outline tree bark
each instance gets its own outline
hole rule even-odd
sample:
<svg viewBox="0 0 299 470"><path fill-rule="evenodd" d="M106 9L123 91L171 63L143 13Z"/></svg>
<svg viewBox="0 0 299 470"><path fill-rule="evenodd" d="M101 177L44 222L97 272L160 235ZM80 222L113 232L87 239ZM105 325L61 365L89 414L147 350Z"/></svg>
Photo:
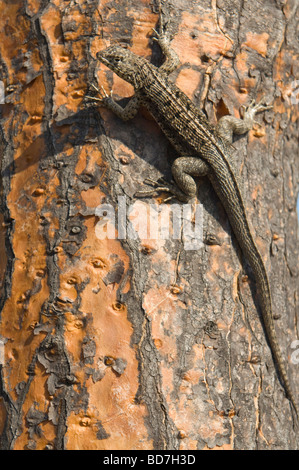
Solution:
<svg viewBox="0 0 299 470"><path fill-rule="evenodd" d="M125 123L108 111L83 98L95 91L90 84L100 84L117 98L128 98L133 88L96 61L96 53L111 44L126 44L136 53L159 65L162 59L158 46L151 41L152 29L158 25L158 4L147 0L91 1L1 0L1 78L5 86L5 104L1 105L2 167L1 232L0 419L1 449L165 449L299 449L290 406L279 381L261 322L255 283L238 247L221 203L206 180L198 183L198 199L203 207L203 248L196 250L185 249L183 240L126 236L112 238L100 239L106 212L113 208L117 218L126 205L128 226L136 222L129 209L144 211L155 202L163 205L166 196L138 201L133 194L143 186L144 177L169 179L174 152L151 116L143 108L133 120ZM298 334L298 224L296 212L299 167L298 150L298 110L296 92L298 69L298 8L296 0L257 1L229 0L207 1L173 0L162 3L163 16L182 64L171 78L214 123L225 114L239 115L240 107L264 96L275 105L272 111L258 115L258 123L250 133L235 140L236 167L241 179L247 212L269 275L272 292L276 330L295 396L299 381L296 353Z"/></svg>

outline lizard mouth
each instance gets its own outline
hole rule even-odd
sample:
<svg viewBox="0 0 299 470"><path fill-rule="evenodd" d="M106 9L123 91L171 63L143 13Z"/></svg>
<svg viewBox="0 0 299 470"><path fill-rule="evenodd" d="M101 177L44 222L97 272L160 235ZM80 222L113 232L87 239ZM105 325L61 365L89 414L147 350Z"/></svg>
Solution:
<svg viewBox="0 0 299 470"><path fill-rule="evenodd" d="M97 59L105 65L109 65L110 64L109 60L106 59L103 52L98 52L97 55Z"/></svg>

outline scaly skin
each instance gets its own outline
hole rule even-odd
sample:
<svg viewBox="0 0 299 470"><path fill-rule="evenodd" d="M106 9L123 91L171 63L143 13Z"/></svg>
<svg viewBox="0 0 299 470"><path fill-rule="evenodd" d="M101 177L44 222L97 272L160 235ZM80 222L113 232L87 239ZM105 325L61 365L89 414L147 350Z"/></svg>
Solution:
<svg viewBox="0 0 299 470"><path fill-rule="evenodd" d="M126 49L116 46L112 46L98 54L98 59L118 75L134 86L135 95L124 109L104 92L105 96L98 100L124 120L130 119L135 116L141 103L147 107L167 137L182 157L175 160L172 171L177 186L161 185L150 191L139 192L139 195L150 195L159 190L168 191L182 201L188 201L196 195L195 176L208 176L224 207L241 249L248 261L255 276L266 334L279 374L287 395L298 417L298 409L289 382L284 363L277 339L273 320L269 282L262 258L257 248L249 225L237 180L230 162L230 156L232 152L231 142L233 133L243 134L252 128L255 114L272 108L262 103L256 105L252 103L248 108L242 120L229 116L222 118L216 127L210 123L202 112L195 107L189 98L168 80L168 76L178 65L179 61L177 55L170 47L166 34L157 35L157 40L166 58L164 64L158 68Z"/></svg>

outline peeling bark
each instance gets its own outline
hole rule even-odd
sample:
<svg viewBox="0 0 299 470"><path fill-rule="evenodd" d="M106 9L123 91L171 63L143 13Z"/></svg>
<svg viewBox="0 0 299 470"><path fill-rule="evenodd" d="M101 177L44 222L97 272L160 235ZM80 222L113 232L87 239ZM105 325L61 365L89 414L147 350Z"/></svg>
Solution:
<svg viewBox="0 0 299 470"><path fill-rule="evenodd" d="M5 104L1 104L1 218L0 249L1 311L0 336L5 358L0 367L0 419L1 449L160 449L298 449L289 402L278 379L260 319L254 280L236 243L220 201L206 180L198 183L198 200L203 206L203 248L196 251L184 250L183 240L135 238L100 239L102 215L98 207L114 207L118 218L120 196L127 209L145 210L153 200L136 201L134 195L146 178L170 177L170 166L175 154L147 111L142 109L132 121L124 123L109 112L84 99L98 83L124 101L132 94L132 88L96 61L96 52L113 43L126 44L135 52L160 65L162 57L157 46L149 39L158 19L156 4L147 0L91 1L2 0L1 31L1 78L5 86ZM177 85L214 121L228 113L238 116L240 107L264 95L275 103L273 111L258 116L259 124L247 136L236 139L236 167L242 182L247 212L270 277L278 338L296 396L299 382L298 366L292 359L292 341L298 338L298 226L296 211L298 184L298 107L294 102L295 78L298 74L298 8L296 0L276 1L201 1L174 0L163 2L163 12L182 64L172 76ZM125 224L134 224L134 214L130 214ZM163 204L164 194L155 200Z"/></svg>

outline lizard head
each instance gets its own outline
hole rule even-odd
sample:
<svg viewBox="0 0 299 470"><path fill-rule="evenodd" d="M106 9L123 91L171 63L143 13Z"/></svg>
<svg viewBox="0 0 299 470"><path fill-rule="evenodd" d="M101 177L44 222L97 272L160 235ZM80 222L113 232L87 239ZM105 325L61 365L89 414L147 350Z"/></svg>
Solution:
<svg viewBox="0 0 299 470"><path fill-rule="evenodd" d="M143 64L143 59L139 57L130 51L119 46L111 46L103 51L97 53L97 59L101 62L123 79L135 86L136 86L136 72Z"/></svg>

